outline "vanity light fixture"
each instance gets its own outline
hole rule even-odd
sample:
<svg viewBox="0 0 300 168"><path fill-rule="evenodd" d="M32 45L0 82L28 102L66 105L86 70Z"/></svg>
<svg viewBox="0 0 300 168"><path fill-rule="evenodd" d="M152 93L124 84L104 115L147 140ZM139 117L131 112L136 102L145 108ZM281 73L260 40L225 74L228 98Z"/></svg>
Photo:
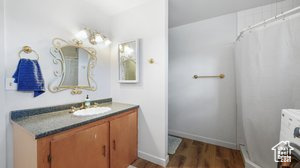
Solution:
<svg viewBox="0 0 300 168"><path fill-rule="evenodd" d="M95 30L90 29L86 28L84 28L84 29L80 31L75 35L77 39L83 40L88 39L91 44L94 45L95 45L99 44L104 43L105 46L107 46L111 44L111 42L107 37Z"/></svg>

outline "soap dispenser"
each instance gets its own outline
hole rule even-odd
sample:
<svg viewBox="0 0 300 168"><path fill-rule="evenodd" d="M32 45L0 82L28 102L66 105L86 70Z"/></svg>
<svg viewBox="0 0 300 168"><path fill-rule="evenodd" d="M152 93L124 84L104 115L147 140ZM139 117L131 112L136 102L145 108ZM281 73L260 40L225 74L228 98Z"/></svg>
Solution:
<svg viewBox="0 0 300 168"><path fill-rule="evenodd" d="M90 102L89 95L87 95L85 101L85 106L86 108L90 107Z"/></svg>

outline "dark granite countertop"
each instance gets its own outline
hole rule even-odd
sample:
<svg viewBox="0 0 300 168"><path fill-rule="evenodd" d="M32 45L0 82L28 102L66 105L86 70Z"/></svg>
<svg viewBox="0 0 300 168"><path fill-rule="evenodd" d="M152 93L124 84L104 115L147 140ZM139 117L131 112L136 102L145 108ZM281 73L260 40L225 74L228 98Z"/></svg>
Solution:
<svg viewBox="0 0 300 168"><path fill-rule="evenodd" d="M41 138L58 133L64 131L84 125L102 119L127 111L134 108L138 108L140 106L134 105L105 101L101 103L101 106L106 107L110 107L111 111L102 114L91 116L75 116L70 113L71 110L65 106L65 109L58 108L54 111L41 112L38 114L35 112L39 109L34 109L31 111L35 114L30 116L30 110L18 111L11 112L11 121L26 129L29 132L37 139ZM24 116L20 116L20 113L27 114ZM54 107L50 107L46 109L52 108ZM23 112L26 111L26 113ZM45 109L47 108L42 108Z"/></svg>

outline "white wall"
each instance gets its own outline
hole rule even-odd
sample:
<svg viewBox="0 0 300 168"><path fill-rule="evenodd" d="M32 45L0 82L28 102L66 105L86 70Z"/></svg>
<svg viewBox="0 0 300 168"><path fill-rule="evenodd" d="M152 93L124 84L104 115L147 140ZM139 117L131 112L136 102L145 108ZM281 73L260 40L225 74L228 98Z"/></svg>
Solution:
<svg viewBox="0 0 300 168"><path fill-rule="evenodd" d="M6 168L6 126L5 121L6 123L5 116L6 116L5 106L4 99L5 101L5 95L2 91L4 90L4 64L5 60L4 53L5 55L4 48L4 0L0 0L0 59L1 57L0 66L0 91L1 89L0 98L0 108L1 106L0 115L0 168Z"/></svg>
<svg viewBox="0 0 300 168"><path fill-rule="evenodd" d="M232 148L236 148L236 110L234 60L234 44L236 36L236 14L231 14L173 28L169 30L169 50L170 54L169 63L169 133L175 135L202 141ZM225 74L225 79L192 79L193 75L216 75L221 73Z"/></svg>
<svg viewBox="0 0 300 168"><path fill-rule="evenodd" d="M167 154L166 140L167 130L167 77L168 54L167 37L168 33L167 16L167 0L153 0L143 5L129 10L129 11L121 13L114 17L112 21L112 31L114 44L113 44L111 52L111 70L112 76L111 80L112 96L115 101L117 101L138 104L140 105L139 118L139 156L141 157L162 165L166 164ZM134 39L141 38L140 66L141 64L140 75L140 82L137 84L118 84L118 64L117 43L120 42ZM154 58L155 62L154 64L149 64L148 61L150 58Z"/></svg>
<svg viewBox="0 0 300 168"><path fill-rule="evenodd" d="M23 45L29 45L40 54L40 58L39 62L42 69L42 72L47 85L54 78L53 71L59 67L52 64L52 57L49 52L53 37L60 37L67 40L72 40L74 33L81 29L85 25L91 28L97 29L105 34L110 35L110 22L108 17L100 13L98 9L86 2L67 0L62 1L56 0L28 0L24 1L14 0L7 0L6 4L6 63L5 68L7 77L11 77L15 70L19 60L18 53ZM8 147L7 152L8 168L12 168L12 133L9 121L9 112L12 110L50 106L83 101L86 94L89 94L91 99L98 99L111 97L110 88L110 61L109 48L101 49L97 46L98 56L98 63L95 70L95 79L98 84L98 90L95 92L89 92L85 91L82 95L71 95L69 91L53 94L48 91L44 94L34 99L32 93L22 93L14 91L6 91L6 124L8 128L7 137Z"/></svg>

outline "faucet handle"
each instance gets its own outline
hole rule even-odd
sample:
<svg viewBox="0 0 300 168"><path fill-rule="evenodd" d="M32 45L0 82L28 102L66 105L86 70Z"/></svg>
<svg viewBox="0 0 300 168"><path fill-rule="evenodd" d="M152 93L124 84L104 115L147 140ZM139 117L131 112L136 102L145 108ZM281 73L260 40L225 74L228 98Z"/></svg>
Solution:
<svg viewBox="0 0 300 168"><path fill-rule="evenodd" d="M85 104L83 102L80 108L80 109L84 109L85 108Z"/></svg>
<svg viewBox="0 0 300 168"><path fill-rule="evenodd" d="M71 113L74 113L76 110L77 109L73 106L71 106Z"/></svg>
<svg viewBox="0 0 300 168"><path fill-rule="evenodd" d="M93 108L98 107L99 107L100 104L95 102L94 102L92 106L90 107L95 107Z"/></svg>

